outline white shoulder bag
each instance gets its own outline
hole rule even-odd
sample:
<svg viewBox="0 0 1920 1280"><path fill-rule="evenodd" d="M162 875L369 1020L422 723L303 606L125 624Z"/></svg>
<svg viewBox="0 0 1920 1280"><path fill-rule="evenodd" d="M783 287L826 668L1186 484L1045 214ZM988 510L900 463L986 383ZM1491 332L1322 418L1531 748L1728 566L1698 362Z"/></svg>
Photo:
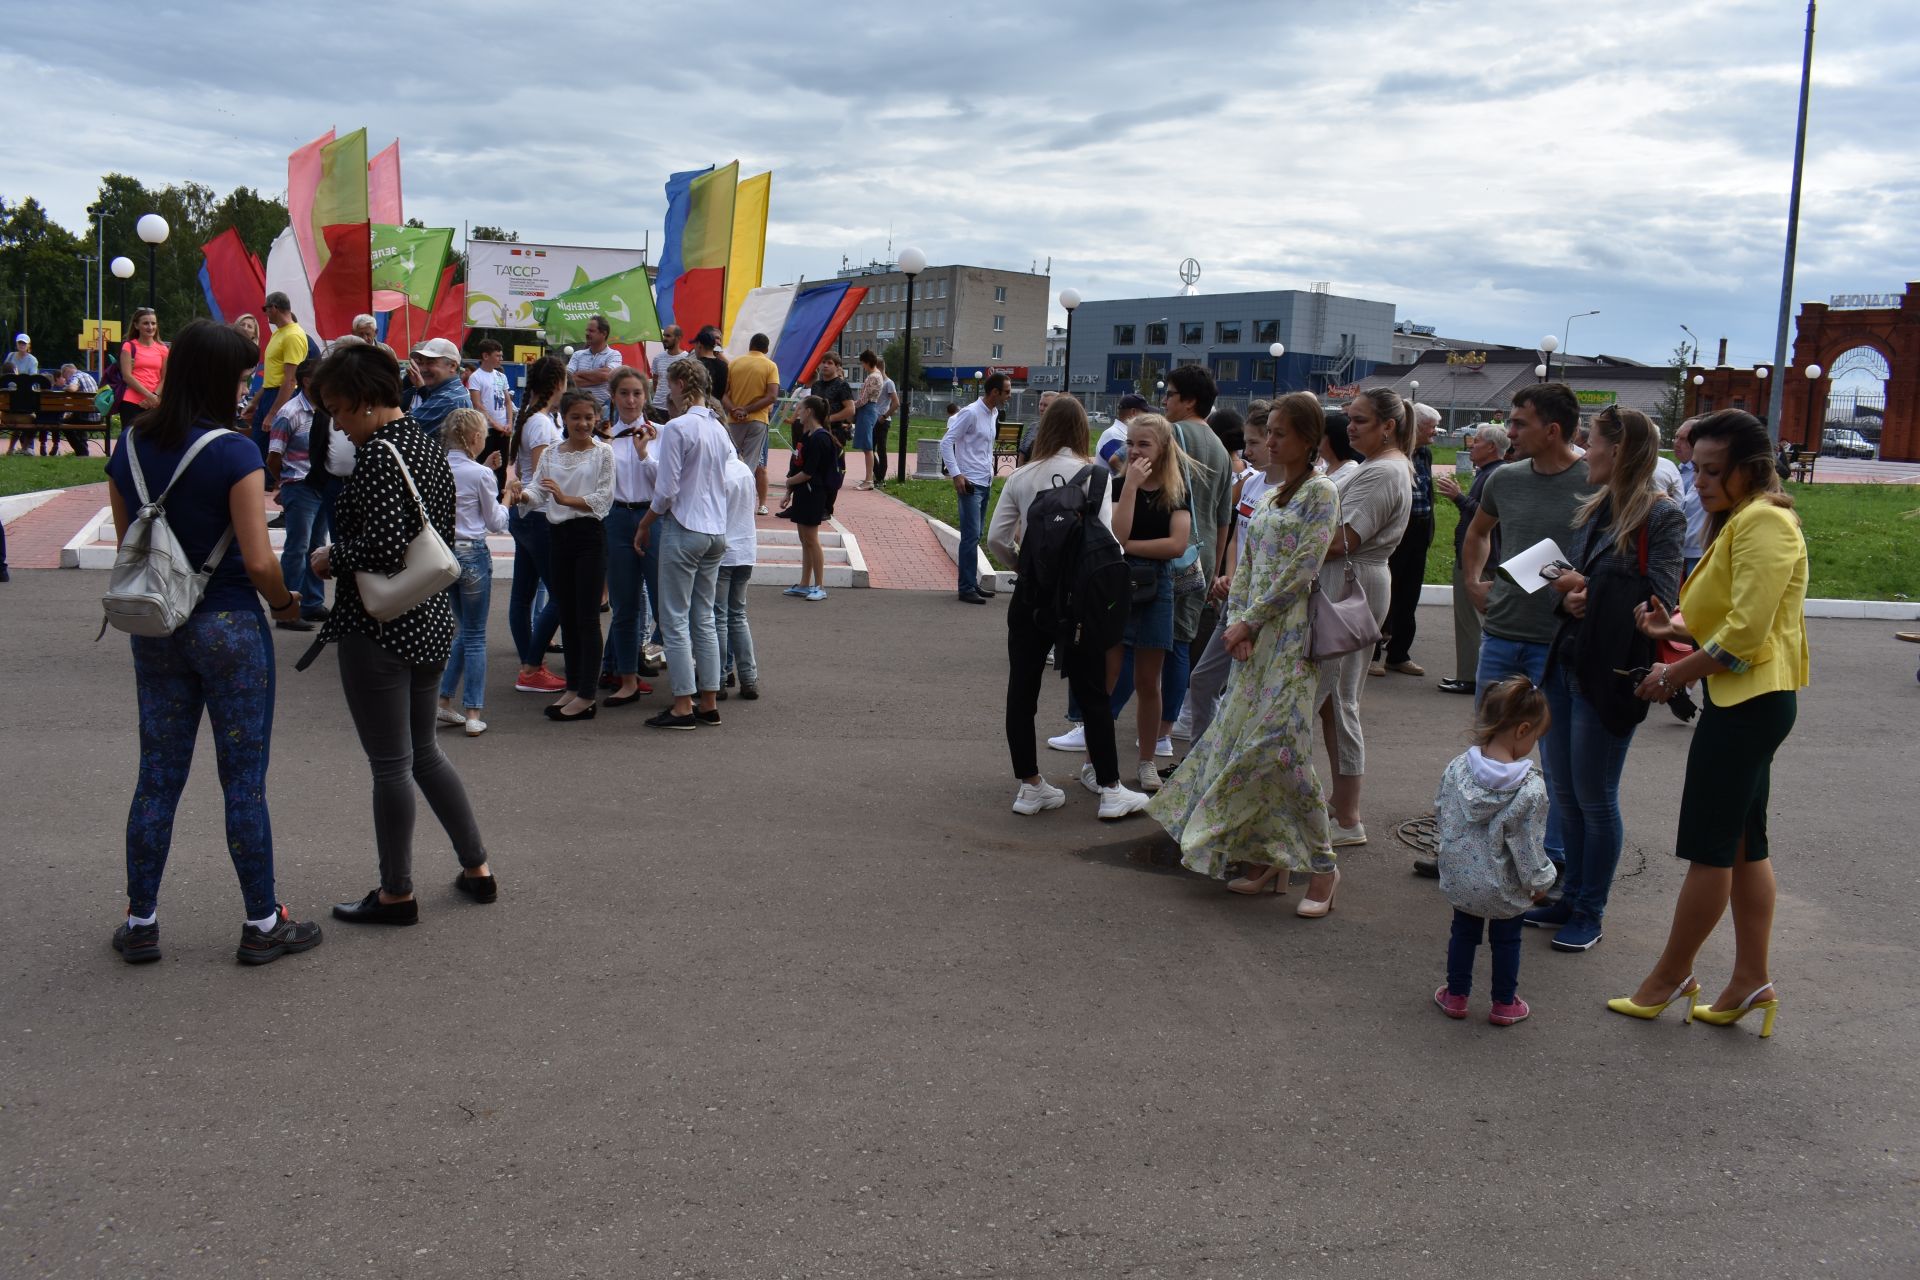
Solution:
<svg viewBox="0 0 1920 1280"><path fill-rule="evenodd" d="M461 569L457 558L435 529L404 458L390 440L381 440L398 462L421 518L422 527L407 547L404 565L392 575L362 570L354 572L357 589L366 612L378 622L392 621L461 580Z"/></svg>

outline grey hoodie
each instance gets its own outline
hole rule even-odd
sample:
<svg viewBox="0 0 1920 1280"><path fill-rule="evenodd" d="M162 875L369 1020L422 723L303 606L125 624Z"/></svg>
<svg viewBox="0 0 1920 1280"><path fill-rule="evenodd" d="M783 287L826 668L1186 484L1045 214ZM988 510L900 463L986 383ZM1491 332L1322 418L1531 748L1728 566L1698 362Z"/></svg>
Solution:
<svg viewBox="0 0 1920 1280"><path fill-rule="evenodd" d="M1488 760L1475 746L1448 763L1436 793L1441 892L1458 910L1491 919L1509 919L1533 906L1533 893L1552 884L1556 872L1544 853L1544 834L1548 801L1541 773L1524 761L1509 764Z"/></svg>

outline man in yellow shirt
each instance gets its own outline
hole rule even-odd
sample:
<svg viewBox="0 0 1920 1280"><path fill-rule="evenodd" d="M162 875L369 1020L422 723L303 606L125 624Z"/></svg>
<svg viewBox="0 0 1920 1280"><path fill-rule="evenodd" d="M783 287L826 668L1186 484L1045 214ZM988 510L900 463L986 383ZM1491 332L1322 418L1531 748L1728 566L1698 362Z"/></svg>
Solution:
<svg viewBox="0 0 1920 1280"><path fill-rule="evenodd" d="M749 352L730 363L723 405L727 413L731 438L741 461L753 469L758 500L758 514L767 515L768 476L767 467L770 413L780 391L780 371L768 354L770 342L766 333L755 333L751 339Z"/></svg>
<svg viewBox="0 0 1920 1280"><path fill-rule="evenodd" d="M280 411L293 397L298 389L291 371L305 361L309 350L309 339L292 314L289 296L276 290L265 298L262 309L274 332L265 346L262 389L256 401L252 427L253 438L265 459L271 426Z"/></svg>

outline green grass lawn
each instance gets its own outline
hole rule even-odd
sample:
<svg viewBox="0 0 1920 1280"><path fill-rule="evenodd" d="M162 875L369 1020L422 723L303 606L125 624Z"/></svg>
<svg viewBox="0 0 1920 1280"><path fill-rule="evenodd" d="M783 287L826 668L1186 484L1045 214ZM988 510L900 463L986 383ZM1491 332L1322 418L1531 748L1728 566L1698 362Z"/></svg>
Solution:
<svg viewBox="0 0 1920 1280"><path fill-rule="evenodd" d="M104 480L105 459L96 457L84 458L63 454L57 457L0 456L0 496L88 484Z"/></svg>

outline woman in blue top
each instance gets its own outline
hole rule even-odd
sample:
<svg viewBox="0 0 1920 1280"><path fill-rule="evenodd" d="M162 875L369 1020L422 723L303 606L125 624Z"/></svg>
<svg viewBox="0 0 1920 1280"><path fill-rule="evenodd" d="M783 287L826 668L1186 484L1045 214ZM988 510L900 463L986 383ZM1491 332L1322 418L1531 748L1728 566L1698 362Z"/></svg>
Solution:
<svg viewBox="0 0 1920 1280"><path fill-rule="evenodd" d="M246 436L230 431L241 380L258 360L257 348L240 333L210 321L197 319L181 331L172 347L171 369L156 406L136 419L107 466L115 531L122 540L141 505L131 469L137 462L150 497L166 489L188 448L209 432L218 437L197 455L168 496L165 518L183 550L200 564L231 526L235 534L194 612L171 636L131 638L140 720L141 758L126 834L128 912L111 943L129 964L159 960L157 893L169 850L176 807L188 775L203 708L209 715L224 798L228 848L242 889L247 919L237 954L240 961L259 965L320 944L319 926L296 921L277 903L265 786L274 699L274 654L259 599L267 600L276 619L297 620L301 600L287 589L266 529L264 475L259 453Z"/></svg>

